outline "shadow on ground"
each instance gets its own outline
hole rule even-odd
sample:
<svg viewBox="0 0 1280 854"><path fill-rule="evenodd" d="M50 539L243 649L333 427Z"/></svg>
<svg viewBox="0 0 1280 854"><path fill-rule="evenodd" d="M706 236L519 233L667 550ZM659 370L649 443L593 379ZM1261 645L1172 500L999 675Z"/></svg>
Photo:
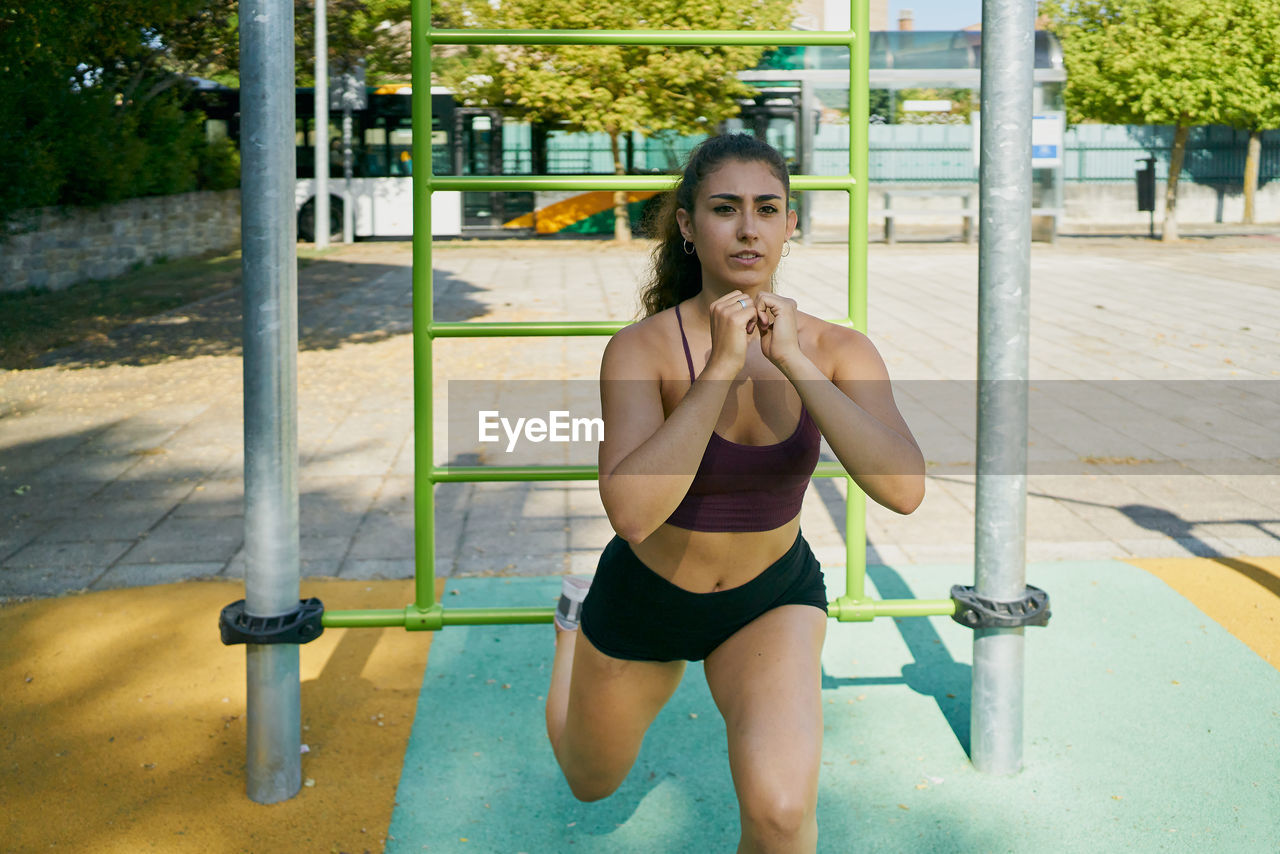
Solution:
<svg viewBox="0 0 1280 854"><path fill-rule="evenodd" d="M178 426L141 419L117 419L92 426L51 431L37 437L0 439L0 597L56 596L72 591L169 582L208 576L241 577L243 571L244 487L237 435L227 436L198 419ZM301 569L304 577L405 578L412 576L414 551L413 480L411 473L307 475L304 467L299 499ZM529 483L495 484L447 483L435 486L436 570L437 576L558 574L562 572L568 536L563 522L511 510L546 501L539 493L555 491L557 485ZM345 459L368 453L367 442L316 454L307 461L315 471L342 470ZM453 466L473 461L465 458L452 461Z"/></svg>
<svg viewBox="0 0 1280 854"><path fill-rule="evenodd" d="M406 265L353 262L338 257L313 259L300 269L298 281L298 313L299 349L304 350L332 349L347 343L369 343L412 332L411 266ZM243 289L236 287L212 297L121 327L102 337L64 347L43 355L39 365L74 368L101 367L115 364L141 366L177 359L241 354L243 331ZM488 309L473 297L484 288L436 269L433 280L436 321L461 321L484 315Z"/></svg>

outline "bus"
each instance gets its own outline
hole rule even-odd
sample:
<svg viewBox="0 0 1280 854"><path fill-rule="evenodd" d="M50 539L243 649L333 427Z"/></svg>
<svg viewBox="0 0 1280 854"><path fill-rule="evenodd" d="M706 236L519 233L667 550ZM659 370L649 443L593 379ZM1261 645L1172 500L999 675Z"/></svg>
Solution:
<svg viewBox="0 0 1280 854"><path fill-rule="evenodd" d="M358 239L406 239L412 236L412 158L411 89L407 86L370 87L367 108L352 111L352 175L350 193L353 203L354 236ZM432 168L436 175L503 174L502 117L496 110L461 107L446 89L432 87ZM432 204L432 233L437 237L516 235L534 232L511 223L533 212L534 193L435 192ZM314 89L298 88L295 93L296 165L295 206L299 241L315 241L315 128ZM206 132L210 137L227 136L239 141L239 92L231 87L199 86L194 101L206 114ZM329 170L330 232L334 239L342 239L345 189L341 111L331 109Z"/></svg>
<svg viewBox="0 0 1280 854"><path fill-rule="evenodd" d="M354 204L353 221L356 238L409 238L412 234L412 155L411 90L408 86L382 86L369 89L367 108L353 111L351 198ZM446 89L432 87L432 171L438 175L502 175L501 115L496 110L460 107ZM523 229L502 226L533 210L533 193L434 192L432 196L432 234L437 237L513 235ZM315 240L315 129L313 89L299 88L296 95L295 110L297 129L297 181L295 194L299 240ZM337 238L341 238L345 192L341 111L330 110L330 232Z"/></svg>

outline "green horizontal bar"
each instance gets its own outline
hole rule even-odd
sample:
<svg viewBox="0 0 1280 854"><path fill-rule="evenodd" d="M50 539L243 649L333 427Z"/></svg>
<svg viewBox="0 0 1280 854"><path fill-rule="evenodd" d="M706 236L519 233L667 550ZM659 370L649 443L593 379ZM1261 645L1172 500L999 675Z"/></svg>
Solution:
<svg viewBox="0 0 1280 854"><path fill-rule="evenodd" d="M325 611L322 617L322 625L326 628L404 627L406 622L404 609L393 609Z"/></svg>
<svg viewBox="0 0 1280 854"><path fill-rule="evenodd" d="M552 622L554 607L451 608L440 608L420 615L426 617L425 624L439 627L473 625L508 625L543 624ZM416 619L420 614L411 607L402 609L328 611L324 613L322 621L325 628L410 627L418 629L423 628ZM865 600L856 604L859 610L869 612L875 617L947 616L955 613L956 603L950 599L928 600L899 599L895 600ZM830 616L834 619L841 619L841 600L836 600L829 604Z"/></svg>
<svg viewBox="0 0 1280 854"><path fill-rule="evenodd" d="M535 482L581 480L593 480L598 478L598 467L585 466L457 466L433 467L428 476L433 483L477 482ZM842 477L847 474L838 462L819 462L812 477Z"/></svg>
<svg viewBox="0 0 1280 854"><path fill-rule="evenodd" d="M653 45L685 46L752 45L848 46L857 38L853 32L821 31L746 31L738 30L716 31L682 30L519 30L474 28L470 29L429 29L424 37L428 45L497 45L501 44L550 45Z"/></svg>
<svg viewBox="0 0 1280 854"><path fill-rule="evenodd" d="M546 191L649 191L662 192L672 188L678 176L662 175L561 175L526 176L497 175L479 176L454 176L432 175L426 177L431 191L483 191L487 192ZM851 191L855 180L847 175L828 176L808 175L795 175L790 177L791 190L816 190Z"/></svg>
<svg viewBox="0 0 1280 854"><path fill-rule="evenodd" d="M437 483L476 482L492 482L593 480L598 478L597 466L452 466L440 467L432 467L430 474L431 481Z"/></svg>
<svg viewBox="0 0 1280 854"><path fill-rule="evenodd" d="M427 334L433 338L450 338L457 339L470 338L519 337L612 335L630 323L625 321L505 322L480 322L463 321L459 322L434 322L428 327ZM853 329L853 321L848 318L837 318L828 322Z"/></svg>
<svg viewBox="0 0 1280 854"><path fill-rule="evenodd" d="M436 322L431 324L426 333L433 338L529 337L548 336L560 336L611 335L628 325L627 321L532 322L465 322Z"/></svg>
<svg viewBox="0 0 1280 854"><path fill-rule="evenodd" d="M553 622L554 606L540 607L465 608L443 609L443 626L462 625L504 625L549 623Z"/></svg>
<svg viewBox="0 0 1280 854"><path fill-rule="evenodd" d="M951 616L956 612L957 605L954 599L937 599L851 600L846 597L842 597L829 604L829 616L843 622L866 622L878 617L895 617Z"/></svg>

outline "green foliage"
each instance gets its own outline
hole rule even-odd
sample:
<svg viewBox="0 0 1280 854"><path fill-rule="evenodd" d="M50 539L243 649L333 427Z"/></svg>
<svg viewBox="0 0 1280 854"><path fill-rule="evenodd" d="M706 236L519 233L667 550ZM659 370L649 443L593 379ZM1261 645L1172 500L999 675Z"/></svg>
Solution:
<svg viewBox="0 0 1280 854"><path fill-rule="evenodd" d="M188 14L164 24L160 34L165 48L162 62L165 67L185 76L204 77L234 88L238 86L239 57L238 16L239 0L203 0Z"/></svg>
<svg viewBox="0 0 1280 854"><path fill-rule="evenodd" d="M326 7L328 55L331 72L335 74L354 67L359 60L366 65L366 81L371 85L381 82L408 80L411 75L410 19L411 9L409 0L329 0ZM315 32L314 0L295 0L296 66L299 85L314 85Z"/></svg>
<svg viewBox="0 0 1280 854"><path fill-rule="evenodd" d="M669 130L683 134L706 133L739 111L736 100L754 94L751 88L737 79L734 72L755 66L766 48L723 46L680 48L657 46L508 46L471 48L438 59L440 81L473 103L501 107L509 113L532 121L558 124L566 130L617 134ZM786 29L792 16L790 0L727 0L712 4L677 2L673 0L505 0L495 8L485 0L445 0L438 4L441 17L471 26L522 29Z"/></svg>
<svg viewBox="0 0 1280 854"><path fill-rule="evenodd" d="M964 125L969 123L971 113L977 109L977 90L964 88L917 88L896 90L895 122L899 124L941 124ZM951 105L949 110L942 112L908 112L903 109L904 102L909 100L950 101Z"/></svg>
<svg viewBox="0 0 1280 854"><path fill-rule="evenodd" d="M1222 78L1231 83L1225 92L1224 122L1242 129L1252 131L1280 128L1280 0L1234 0L1233 24L1220 53Z"/></svg>
<svg viewBox="0 0 1280 854"><path fill-rule="evenodd" d="M197 183L201 189L217 191L237 188L240 184L240 156L237 147L229 138L225 137L209 142L197 149Z"/></svg>
<svg viewBox="0 0 1280 854"><path fill-rule="evenodd" d="M212 66L206 55L228 55L219 44L234 8L232 0L115 0L81 4L28 4L22 9L0 5L0 144L7 155L0 159L0 223L19 210L49 205L87 205L107 203L138 196L172 194L199 188L204 148L203 115L188 104L189 89L181 74ZM208 163L207 172L224 185L228 180L226 167L216 168L216 158Z"/></svg>
<svg viewBox="0 0 1280 854"><path fill-rule="evenodd" d="M1164 124L1185 126L1224 123L1228 120L1228 94L1237 84L1222 48L1236 39L1237 17L1244 5L1259 5L1252 0L1048 0L1039 10L1050 19L1049 28L1062 40L1067 77L1064 96L1070 122L1093 120L1123 124Z"/></svg>

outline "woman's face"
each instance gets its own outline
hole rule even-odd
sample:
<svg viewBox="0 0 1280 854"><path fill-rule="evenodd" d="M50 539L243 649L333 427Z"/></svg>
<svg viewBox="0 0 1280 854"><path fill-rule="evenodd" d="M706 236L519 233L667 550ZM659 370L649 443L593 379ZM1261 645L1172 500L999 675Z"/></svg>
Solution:
<svg viewBox="0 0 1280 854"><path fill-rule="evenodd" d="M739 289L746 292L769 289L772 276L780 260L783 245L795 229L796 213L788 210L783 184L763 161L728 160L704 179L699 189L693 211L677 210L677 220L684 237L695 245L701 265L704 285L723 292Z"/></svg>

